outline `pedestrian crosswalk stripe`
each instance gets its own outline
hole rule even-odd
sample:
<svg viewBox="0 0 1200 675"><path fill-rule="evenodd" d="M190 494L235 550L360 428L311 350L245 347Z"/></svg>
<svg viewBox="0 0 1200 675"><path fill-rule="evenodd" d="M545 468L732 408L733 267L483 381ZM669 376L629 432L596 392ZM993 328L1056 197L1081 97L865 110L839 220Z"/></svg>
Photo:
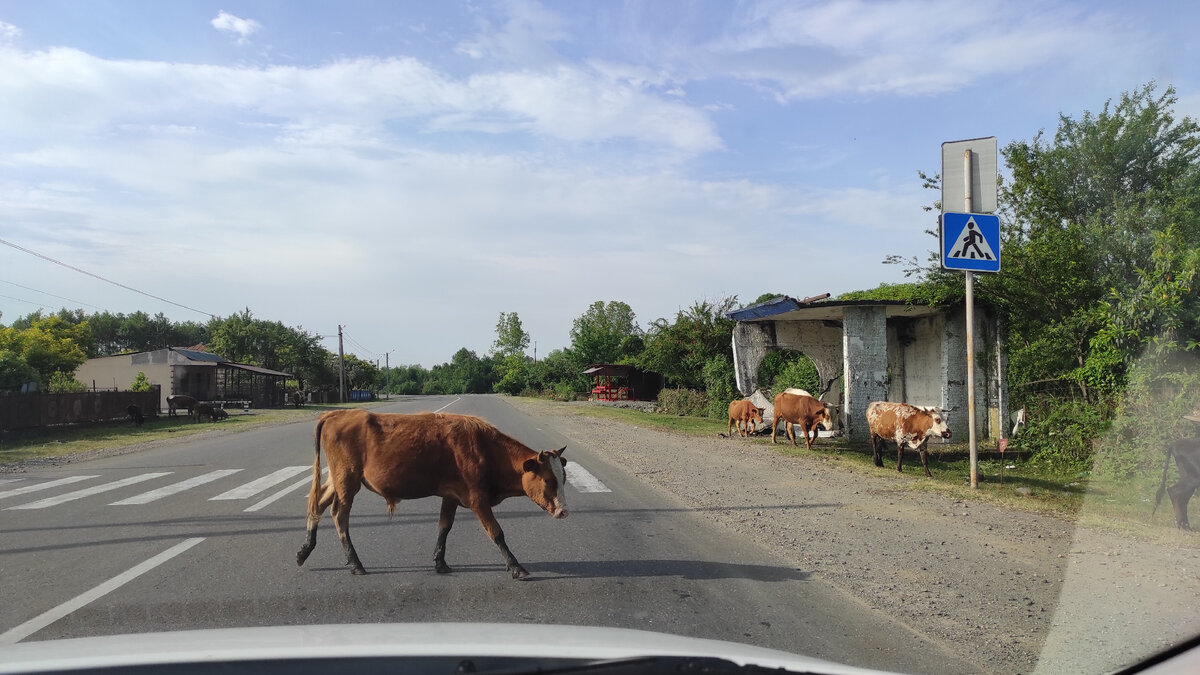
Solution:
<svg viewBox="0 0 1200 675"><path fill-rule="evenodd" d="M245 499L253 496L300 473L311 469L311 464L302 466L291 466L283 468L254 481L211 498L209 500L226 500Z"/></svg>
<svg viewBox="0 0 1200 675"><path fill-rule="evenodd" d="M8 490L0 492L0 499L17 496L86 480L99 477L95 475L78 475L64 478Z"/></svg>
<svg viewBox="0 0 1200 675"><path fill-rule="evenodd" d="M580 493L599 493L610 492L612 491L597 478L577 463L569 463L566 468L566 478L568 483L577 489Z"/></svg>
<svg viewBox="0 0 1200 675"><path fill-rule="evenodd" d="M224 470L217 470L170 485L143 493L126 499L111 503L110 505L135 505L148 503L219 479L238 472L242 469L226 469Z"/></svg>
<svg viewBox="0 0 1200 675"><path fill-rule="evenodd" d="M29 503L11 507L5 510L40 509L102 493L171 474L173 472L152 472L138 475L128 478L100 485Z"/></svg>
<svg viewBox="0 0 1200 675"><path fill-rule="evenodd" d="M311 484L311 478L305 478L305 479L283 489L261 501L245 509L244 512L255 512L284 497L300 488ZM329 470L327 467L322 470L322 476L327 476Z"/></svg>

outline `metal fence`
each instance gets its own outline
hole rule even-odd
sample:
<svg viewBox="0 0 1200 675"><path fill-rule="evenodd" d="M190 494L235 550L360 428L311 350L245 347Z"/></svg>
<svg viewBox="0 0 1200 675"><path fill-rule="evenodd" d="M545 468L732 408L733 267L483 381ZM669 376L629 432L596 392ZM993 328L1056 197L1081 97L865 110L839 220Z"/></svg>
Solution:
<svg viewBox="0 0 1200 675"><path fill-rule="evenodd" d="M80 393L41 393L0 395L0 430L25 429L72 423L114 420L128 417L128 405L137 405L145 416L155 416L159 413L160 387L154 384L148 392L116 391L92 391Z"/></svg>

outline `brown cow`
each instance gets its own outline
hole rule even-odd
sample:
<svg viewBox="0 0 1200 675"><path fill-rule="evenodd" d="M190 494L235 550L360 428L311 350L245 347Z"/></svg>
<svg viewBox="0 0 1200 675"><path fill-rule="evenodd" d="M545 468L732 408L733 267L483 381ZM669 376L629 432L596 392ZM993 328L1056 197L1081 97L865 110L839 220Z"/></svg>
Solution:
<svg viewBox="0 0 1200 675"><path fill-rule="evenodd" d="M727 430L727 435L732 436L732 428L736 423L740 436L747 437L753 432L756 424L762 422L764 409L756 407L749 399L732 401L729 406L729 422ZM743 432L743 422L746 428Z"/></svg>
<svg viewBox="0 0 1200 675"><path fill-rule="evenodd" d="M290 402L293 402L294 407L299 408L305 401L306 396L304 392L300 390L290 392L289 396Z"/></svg>
<svg viewBox="0 0 1200 675"><path fill-rule="evenodd" d="M126 409L128 417L133 421L136 426L141 426L144 422L144 415L138 405L134 404L129 404Z"/></svg>
<svg viewBox="0 0 1200 675"><path fill-rule="evenodd" d="M804 436L807 449L811 450L819 425L831 432L834 428L833 416L829 409L828 405L810 396L789 393L785 391L775 396L772 426L772 443L776 442L777 425L780 420L784 420L786 436L796 445L794 425L799 425Z"/></svg>
<svg viewBox="0 0 1200 675"><path fill-rule="evenodd" d="M927 460L927 447L930 436L950 438L952 434L941 415L940 407L916 406L904 403L875 401L869 404L866 413L874 456L875 466L883 467L882 450L885 442L897 443L897 471L902 472L903 453L906 446L910 449L918 450L926 476L931 477Z"/></svg>
<svg viewBox="0 0 1200 675"><path fill-rule="evenodd" d="M536 452L478 417L438 413L402 414L378 414L363 410L336 410L319 416L314 432L315 453L312 485L308 501L307 537L296 558L301 566L315 547L317 524L329 507L352 574L366 574L349 537L349 516L355 495L362 485L386 499L390 513L398 501L439 495L442 499L434 561L437 573L452 572L445 560L445 543L459 506L470 507L501 552L514 580L530 576L509 550L502 530L493 513L493 507L507 498L524 494L555 518L566 518L564 449ZM323 446L329 467L329 479L322 485L320 457Z"/></svg>
<svg viewBox="0 0 1200 675"><path fill-rule="evenodd" d="M1156 511L1161 502L1164 493L1169 494L1178 529L1191 530L1187 513L1189 500L1200 486L1200 436L1175 440L1167 446L1165 466L1161 483L1156 495L1154 511ZM1178 472L1178 480L1168 488L1166 484L1172 456L1175 458Z"/></svg>
<svg viewBox="0 0 1200 675"><path fill-rule="evenodd" d="M207 402L197 402L191 410L191 413L195 422L199 422L201 418L206 417L215 420L213 416L214 404Z"/></svg>
<svg viewBox="0 0 1200 675"><path fill-rule="evenodd" d="M188 410L189 417L193 412L193 410L197 403L197 399L191 396L183 395L172 395L167 397L168 411L168 416L175 416L178 409L184 408Z"/></svg>

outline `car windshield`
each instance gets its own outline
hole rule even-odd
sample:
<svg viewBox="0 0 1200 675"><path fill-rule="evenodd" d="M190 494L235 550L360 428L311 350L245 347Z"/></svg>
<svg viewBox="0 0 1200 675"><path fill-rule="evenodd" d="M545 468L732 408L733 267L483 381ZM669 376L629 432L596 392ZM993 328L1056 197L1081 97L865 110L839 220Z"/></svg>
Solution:
<svg viewBox="0 0 1200 675"><path fill-rule="evenodd" d="M77 638L337 624L369 631L370 641L450 654L627 658L686 652L777 665L764 650L819 659L821 671L1110 673L1200 637L1200 540L1189 528L1200 477L1200 42L1200 4L1179 2L683 1L211 2L0 0L0 584L0 652L45 641L83 655ZM278 634L246 633L244 642L270 645Z"/></svg>

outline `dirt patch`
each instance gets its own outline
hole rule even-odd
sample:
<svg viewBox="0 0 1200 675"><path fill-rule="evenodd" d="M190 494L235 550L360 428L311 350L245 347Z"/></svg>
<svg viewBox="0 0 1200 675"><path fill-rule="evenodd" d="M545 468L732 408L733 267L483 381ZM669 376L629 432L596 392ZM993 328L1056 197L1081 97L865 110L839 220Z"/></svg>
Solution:
<svg viewBox="0 0 1200 675"><path fill-rule="evenodd" d="M927 636L940 640L987 672L1095 672L1118 668L1200 633L1200 620L1193 608L1200 593L1200 535L1156 532L1156 541L1079 526L1067 520L909 489L920 471L889 479L855 470L833 455L817 459L776 454L769 443L661 432L578 414L569 406L528 399L511 399L514 404L574 442L694 506L700 515L773 551L784 562L824 579Z"/></svg>

